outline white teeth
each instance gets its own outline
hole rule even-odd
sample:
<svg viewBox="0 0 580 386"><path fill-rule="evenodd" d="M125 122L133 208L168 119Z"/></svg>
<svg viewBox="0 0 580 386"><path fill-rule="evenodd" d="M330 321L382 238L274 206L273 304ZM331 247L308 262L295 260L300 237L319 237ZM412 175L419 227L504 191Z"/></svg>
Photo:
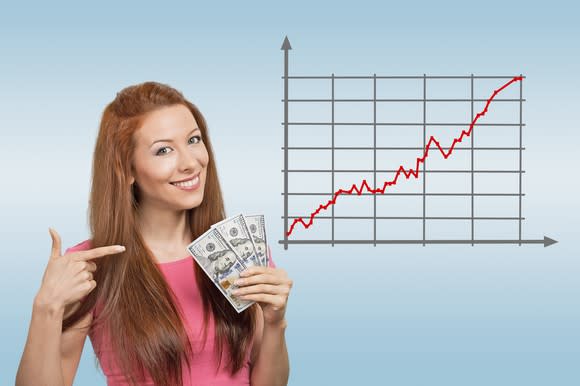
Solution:
<svg viewBox="0 0 580 386"><path fill-rule="evenodd" d="M199 176L196 177L189 181L183 182L174 182L171 184L178 186L185 187L189 187L193 186L198 183L199 179Z"/></svg>

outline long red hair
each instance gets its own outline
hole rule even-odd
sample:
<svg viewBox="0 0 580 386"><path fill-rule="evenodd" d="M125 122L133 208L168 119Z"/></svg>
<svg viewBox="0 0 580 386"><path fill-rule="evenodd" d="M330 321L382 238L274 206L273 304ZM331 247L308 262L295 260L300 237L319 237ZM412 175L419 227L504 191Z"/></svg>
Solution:
<svg viewBox="0 0 580 386"><path fill-rule="evenodd" d="M160 108L177 104L183 104L190 110L199 126L209 157L203 200L199 206L188 210L189 222L193 239L197 238L213 224L225 218L225 210L206 121L196 106L184 98L182 93L167 85L155 82L146 82L124 88L103 112L93 158L91 187L88 214L91 236L91 248L117 244L127 247L123 253L94 260L99 265L93 276L98 286L89 293L78 309L63 321L62 331L68 329L94 308L97 302L103 303L103 310L93 322L91 329L101 325L108 329L114 353L128 381L133 384L142 379L146 370L156 385L170 386L182 384L182 358L189 366L191 357L195 360L183 323L183 317L172 292L154 261L152 253L146 246L136 224L136 213L139 207L138 189L132 189L129 176L134 175L131 162L134 149L134 133L140 126L146 114ZM227 364L232 375L241 369L254 334L256 313L255 305L239 315L200 268L194 263L195 278L203 299L204 319L204 331L209 321L210 312L214 317L217 354L220 365L225 346L230 351Z"/></svg>

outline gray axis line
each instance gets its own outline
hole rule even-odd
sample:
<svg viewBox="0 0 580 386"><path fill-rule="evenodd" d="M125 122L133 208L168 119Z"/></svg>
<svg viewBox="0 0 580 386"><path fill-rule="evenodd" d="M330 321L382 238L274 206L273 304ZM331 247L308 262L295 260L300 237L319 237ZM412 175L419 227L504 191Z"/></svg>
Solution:
<svg viewBox="0 0 580 386"><path fill-rule="evenodd" d="M421 173L474 173L525 173L525 170L473 170L475 171L467 170L439 170L419 170L416 172ZM367 172L371 173L374 170L360 169L336 169L332 170L326 169L292 169L288 170L280 170L283 172L295 173L326 172L338 172L343 173L356 172L358 173ZM377 172L391 173L398 172L398 170L377 170Z"/></svg>
<svg viewBox="0 0 580 386"><path fill-rule="evenodd" d="M424 150L424 148L418 147L355 147L339 147L335 146L333 150L400 150ZM474 147L473 150L511 150L515 151L522 150L526 150L525 146L521 148L517 147ZM332 148L323 146L313 147L305 147L307 146L295 147L291 146L286 149L291 150L332 150ZM467 150L471 151L471 147L455 147L454 150ZM442 147L443 150L449 150L449 147ZM281 151L285 149L284 147L281 147Z"/></svg>
<svg viewBox="0 0 580 386"><path fill-rule="evenodd" d="M284 98L286 101L284 104L284 146L286 149L284 152L284 169L288 171L288 101L287 103L288 97L288 51L292 48L286 35L282 45L281 50L284 50ZM288 238L287 232L288 226L288 194L287 196L288 188L288 174L287 171L284 175L284 190L285 194L284 199L284 212L285 216L284 223L284 242L285 240L284 249L287 250L289 245L287 244Z"/></svg>
<svg viewBox="0 0 580 386"><path fill-rule="evenodd" d="M519 107L519 121L520 125L519 130L519 148L520 146L519 155L519 166L520 172L522 169L522 149L521 151L522 143L522 131L523 123L522 118L523 120L522 111L523 105L520 100ZM518 237L521 241L522 238L522 221L519 222ZM520 88L519 86L520 99L522 98L523 92L523 80L519 82ZM523 192L522 191L522 173L519 174L519 193ZM522 198L520 194L519 201L519 215L521 218L522 208Z"/></svg>
<svg viewBox="0 0 580 386"><path fill-rule="evenodd" d="M424 242L426 238L426 195L427 165L427 158L425 155L423 158L423 167L422 171L423 176L422 181L423 196L422 203L422 236ZM426 101L427 96L426 95L427 79L426 74L423 74L423 139L423 150L424 154L427 147L427 128L426 123L427 119L426 114L427 114L426 110L427 106ZM427 245L423 242L423 246Z"/></svg>
<svg viewBox="0 0 580 386"><path fill-rule="evenodd" d="M466 197L475 196L489 196L493 197L510 196L516 197L520 196L525 196L525 193L425 193L426 196L468 196ZM288 192L287 195L290 196L327 196L335 194L333 193L327 193L305 192ZM423 196L423 193L409 193L401 192L391 193L387 192L385 193L381 193L379 196ZM359 195L364 196L370 196L372 195L377 196L379 195L372 193L364 192ZM286 193L280 193L283 195Z"/></svg>
<svg viewBox="0 0 580 386"><path fill-rule="evenodd" d="M373 123L376 123L373 127L373 149L374 147L373 156L373 189L376 190L377 188L377 151L376 147L377 141L377 129L376 125L377 117L377 109L376 104L377 100L376 95L377 91L376 78L376 72L373 76ZM376 211L377 211L377 198L374 194L373 201L373 212L374 216L373 227L373 241L374 239L376 242L377 236ZM376 246L376 243L373 244Z"/></svg>
<svg viewBox="0 0 580 386"><path fill-rule="evenodd" d="M474 179L475 175L474 170L474 134L475 130L470 131L470 144L471 150L470 154L471 166L471 214L472 218L471 225L471 239L474 240L475 238L475 233L474 226L475 228L475 223L473 219L474 213L474 200L475 196L473 195L474 191ZM474 76L475 75L471 74L470 80L471 102L470 100L471 118L472 122L474 118ZM473 242L471 245L474 246Z"/></svg>
<svg viewBox="0 0 580 386"><path fill-rule="evenodd" d="M334 121L335 107L333 102L332 105L332 113L331 111L332 117L332 129L331 127L332 134L331 151L332 159L332 163L331 168L334 172L335 159L334 144L335 132ZM331 91L332 95L331 96L334 101L334 94L335 90L334 77L331 81L331 85L332 90ZM335 192L335 175L332 171L332 191ZM334 219L333 217L332 226L332 234L331 236L334 241ZM334 218L335 209L333 204L331 210L332 215ZM332 245L334 248L334 243Z"/></svg>
<svg viewBox="0 0 580 386"><path fill-rule="evenodd" d="M403 98L397 99L392 98L390 99L376 99L376 102L423 102L423 99L419 99L409 98L407 99ZM471 99L444 99L440 98L436 99L432 98L424 100L427 102L471 102ZM331 102L331 99L289 99L288 102ZM334 99L334 102L373 102L373 99ZM515 102L526 101L526 99L515 99L505 98L503 99L494 99L493 102ZM487 102L487 99L474 99L473 102ZM281 99L282 103L286 100Z"/></svg>
<svg viewBox="0 0 580 386"><path fill-rule="evenodd" d="M332 216L321 216L317 215L315 219L326 219L359 220L370 220L375 218L385 220L424 220L422 219L431 220L473 220L471 219L480 220L525 220L525 217L482 217L460 216L390 216ZM289 219L302 218L309 218L308 214L303 216L288 216Z"/></svg>
<svg viewBox="0 0 580 386"><path fill-rule="evenodd" d="M523 244L543 244L545 248L559 242L546 236L542 239L522 239L518 240L504 239L494 239L470 240L472 239L463 240L459 239L455 240L451 239L431 240L352 240L333 240L335 244L406 244L473 244L519 244L520 246ZM279 240L279 244L326 244L330 243L330 240Z"/></svg>
<svg viewBox="0 0 580 386"><path fill-rule="evenodd" d="M427 126L453 126L470 127L472 123L427 123L397 122L377 122L376 126L423 126L424 124ZM291 126L306 125L316 126L319 125L330 126L332 122L282 122L282 126L286 124ZM520 127L520 123L475 123L473 127L482 126L491 126ZM334 122L334 125L363 126L371 126L376 123L370 122ZM521 126L527 126L523 122Z"/></svg>
<svg viewBox="0 0 580 386"><path fill-rule="evenodd" d="M423 79L423 76L377 76L376 79ZM427 76L427 79L470 79L471 76L436 76L430 75L432 76ZM505 75L503 76L474 76L475 79L511 79L515 77L511 75ZM330 79L330 76L291 76L290 79ZM368 76L335 76L335 79L371 79L374 77ZM524 80L527 77L523 76Z"/></svg>

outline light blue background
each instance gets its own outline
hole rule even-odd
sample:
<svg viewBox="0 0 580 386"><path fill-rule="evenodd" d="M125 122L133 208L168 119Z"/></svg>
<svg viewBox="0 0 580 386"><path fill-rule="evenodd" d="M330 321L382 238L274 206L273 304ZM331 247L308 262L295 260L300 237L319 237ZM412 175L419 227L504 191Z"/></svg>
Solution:
<svg viewBox="0 0 580 386"><path fill-rule="evenodd" d="M553 1L541 8L526 2L489 1L476 3L441 1L432 4L372 2L226 2L203 3L101 2L92 4L66 3L3 5L0 17L0 130L3 147L0 157L2 187L0 238L3 248L1 281L0 384L12 384L28 331L33 296L38 290L50 250L49 225L61 233L63 249L87 238L86 213L92 155L100 114L122 87L148 80L162 81L176 87L201 108L209 124L228 213L265 213L272 252L278 265L286 269L295 283L289 302L287 338L291 364L290 385L576 385L580 384L580 266L578 262L578 163L579 49L578 7L571 2ZM525 74L525 105L524 236L528 238L554 237L559 243L546 249L540 246L291 246L286 252L276 241L283 236L282 212L283 120L283 53L280 49L285 34L291 39L290 75L388 75ZM105 385L104 376L94 368L92 346L87 339L75 385Z"/></svg>

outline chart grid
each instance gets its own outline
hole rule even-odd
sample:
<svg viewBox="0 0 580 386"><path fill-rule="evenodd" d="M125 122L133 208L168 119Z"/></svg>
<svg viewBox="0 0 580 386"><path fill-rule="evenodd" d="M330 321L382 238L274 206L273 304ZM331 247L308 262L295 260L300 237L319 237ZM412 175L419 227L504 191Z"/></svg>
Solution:
<svg viewBox="0 0 580 386"><path fill-rule="evenodd" d="M401 76L372 74L368 76L362 75L288 75L288 52L291 48L286 38L282 48L284 52L284 97L281 101L284 105L284 146L280 148L284 151L284 190L281 194L284 200L284 238L278 241L287 249L289 244L370 244L374 246L382 244L410 244L425 245L446 243L453 244L537 244L552 245L555 241L547 237L536 239L522 239L522 232L522 199L525 195L522 190L523 164L523 129L526 125L523 121L523 83L525 75L405 75ZM377 197L377 196L421 197L421 215L400 215L386 216L377 214ZM396 126L421 129L423 146L378 146L378 135L384 128ZM421 236L415 239L387 239L379 237L377 220L417 220L421 222ZM416 80L422 83L421 98L379 98L377 81L382 79L393 80ZM289 141L293 128L301 126L330 126L330 146L290 146ZM428 103L469 103L470 122L437 122L429 119ZM467 197L469 201L469 215L429 215L427 199L432 197ZM475 132L481 128L517 128L517 146L477 146ZM477 197L513 197L517 199L517 215L476 215ZM358 215L337 215L334 203L338 195L372 196L372 216ZM417 121L379 120L377 116L379 104L403 105L407 103L421 103L421 117ZM428 175L458 175L469 174L469 192L433 192L428 190ZM476 192L476 175L517 175L517 192ZM372 146L337 146L337 129L341 126L372 126ZM330 151L330 168L290 168L288 161L292 151ZM464 238L429 238L429 221L453 221L469 221L469 236ZM503 168L481 169L476 167L476 154L495 151L505 153L516 152L518 159L518 168ZM517 222L517 234L506 238L477 239L477 225L479 221L498 221ZM466 80L469 97L428 97L429 83L434 80ZM295 81L327 80L331 98L289 97L289 89ZM378 151L408 151L417 150L417 157L424 153L423 158L417 158L416 169L409 165L401 165L398 169L378 167ZM352 239L338 238L336 232L336 221L372 220L372 237L367 239ZM330 115L326 121L300 120L289 116L289 104L303 105L308 104L318 105L322 103L330 103ZM338 80L372 80L372 98L351 98L337 97L336 86ZM336 119L336 107L342 103L372 103L372 121ZM337 151L372 151L372 168L337 168ZM428 152L439 150L445 158L452 157L451 152L468 152L469 158L465 168L447 168L427 167ZM330 175L330 192L294 186L290 189L288 180L291 174ZM479 123L477 119L485 115L493 99L493 104L516 104L517 122L488 120ZM309 227L316 221L324 222L330 220L330 238L301 239L294 232L310 232ZM421 180L421 192L385 191L388 186L395 185L401 172L408 180L411 176ZM463 127L460 138L455 138L452 144L439 144L435 136L428 133L430 129L443 127L455 128ZM320 197L320 204L300 213L291 213L289 206L289 197ZM372 173L372 184L365 181L357 188L358 181L352 181L351 189L336 182L341 173ZM490 98L476 97L476 82L481 81L498 81L497 86L504 86L493 91L481 86L481 92L494 92ZM518 96L495 96L515 82L519 83ZM377 175L397 173L393 181L385 182L381 190ZM475 103L485 103L485 109L477 113ZM455 146L466 135L470 141L462 146ZM368 191L362 191L365 185Z"/></svg>

